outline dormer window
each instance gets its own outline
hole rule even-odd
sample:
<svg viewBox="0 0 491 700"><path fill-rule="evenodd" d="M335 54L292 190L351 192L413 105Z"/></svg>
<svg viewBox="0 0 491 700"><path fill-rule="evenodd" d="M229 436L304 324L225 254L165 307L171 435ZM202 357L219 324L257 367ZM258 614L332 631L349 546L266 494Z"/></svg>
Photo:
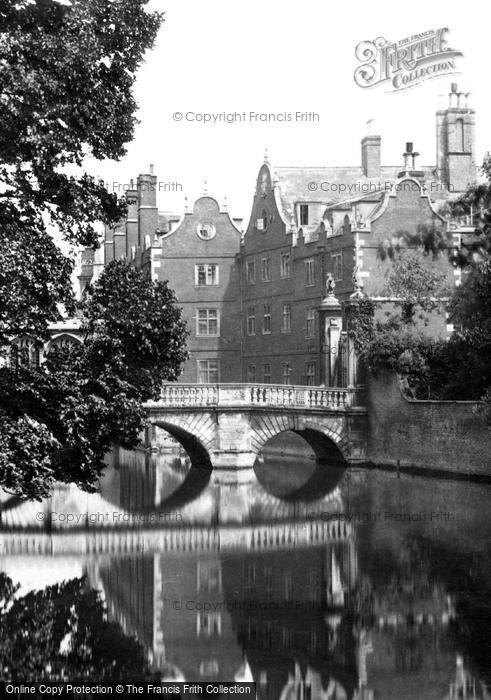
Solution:
<svg viewBox="0 0 491 700"><path fill-rule="evenodd" d="M309 205L307 204L300 204L299 210L300 220L300 226L304 226L309 225Z"/></svg>

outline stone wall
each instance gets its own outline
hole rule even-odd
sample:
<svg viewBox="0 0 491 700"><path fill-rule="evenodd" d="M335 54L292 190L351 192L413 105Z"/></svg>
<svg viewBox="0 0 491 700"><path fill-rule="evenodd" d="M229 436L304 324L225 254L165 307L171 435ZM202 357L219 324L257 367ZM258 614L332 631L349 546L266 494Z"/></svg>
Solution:
<svg viewBox="0 0 491 700"><path fill-rule="evenodd" d="M389 372L381 372L369 378L367 395L369 428L368 455L371 462L378 465L395 465L399 462L401 467L415 467L466 474L491 475L491 428L478 411L479 403L470 401L423 401L407 399L403 396L396 374Z"/></svg>

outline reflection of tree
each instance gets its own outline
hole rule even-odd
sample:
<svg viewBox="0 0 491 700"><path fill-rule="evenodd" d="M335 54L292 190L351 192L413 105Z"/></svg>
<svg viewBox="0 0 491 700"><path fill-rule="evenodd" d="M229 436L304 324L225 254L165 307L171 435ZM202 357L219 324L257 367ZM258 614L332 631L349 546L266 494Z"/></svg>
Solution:
<svg viewBox="0 0 491 700"><path fill-rule="evenodd" d="M9 577L0 572L0 655L3 665L3 677L7 680L22 682L43 679L142 680L150 675L142 647L137 641L125 636L118 624L107 620L105 608L98 592L87 587L85 576L29 593L21 597L16 597L17 588Z"/></svg>
<svg viewBox="0 0 491 700"><path fill-rule="evenodd" d="M374 625L377 617L389 620L384 632L391 641L396 669L403 673L411 673L424 667L431 658L437 658L443 653L452 650L463 654L467 664L476 675L489 683L491 679L489 669L489 632L491 624L491 607L489 603L489 564L485 556L480 557L473 553L456 552L449 547L423 536L405 536L396 549L388 546L364 550L363 565L365 584L371 591L365 590L363 597L365 615Z"/></svg>

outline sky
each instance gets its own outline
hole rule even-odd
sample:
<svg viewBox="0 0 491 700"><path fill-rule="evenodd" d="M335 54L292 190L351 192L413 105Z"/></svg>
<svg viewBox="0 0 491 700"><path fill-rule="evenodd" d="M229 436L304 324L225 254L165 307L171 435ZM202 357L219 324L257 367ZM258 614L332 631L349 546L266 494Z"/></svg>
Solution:
<svg viewBox="0 0 491 700"><path fill-rule="evenodd" d="M149 7L167 13L155 46L147 55L135 85L140 121L125 158L119 162L87 163L89 171L103 178L111 190L121 188L140 172L147 172L153 162L159 184L158 205L161 210L182 212L185 194L192 201L203 192L206 179L208 193L222 202L226 196L230 214L248 219L258 170L263 161L265 146L272 166L324 166L359 165L361 139L367 132L367 120L374 119L373 133L382 134L382 164L401 164L405 143L412 140L423 164L435 163L435 111L455 81L463 91L471 93L470 104L476 111L476 147L478 164L491 146L491 95L488 70L488 28L482 4L474 0L461 3L413 1L409 6L385 1L375 3L331 2L324 0L247 0L206 0L150 0ZM396 42L412 35L447 26L447 43L464 55L456 59L457 75L427 80L416 87L400 92L388 91L386 84L363 89L352 78L359 63L354 54L358 43L380 37ZM250 113L316 112L319 121L263 122L248 119ZM203 123L186 114L214 113L246 113L247 121ZM179 122L172 118L176 111L186 116Z"/></svg>

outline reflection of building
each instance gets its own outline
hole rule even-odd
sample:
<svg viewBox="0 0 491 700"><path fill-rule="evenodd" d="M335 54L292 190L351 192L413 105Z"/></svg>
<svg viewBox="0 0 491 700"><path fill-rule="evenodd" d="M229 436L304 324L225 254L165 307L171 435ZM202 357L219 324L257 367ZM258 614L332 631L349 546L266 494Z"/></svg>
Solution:
<svg viewBox="0 0 491 700"><path fill-rule="evenodd" d="M227 598L231 606L234 628L243 648L258 689L258 696L263 698L294 697L320 697L323 692L333 693L331 697L350 697L357 681L356 642L352 634L352 624L346 614L350 604L350 597L356 583L356 560L353 539L324 546L296 550L294 558L289 551L283 552L237 554L223 560L222 569Z"/></svg>
<svg viewBox="0 0 491 700"><path fill-rule="evenodd" d="M144 556L109 560L98 567L96 576L102 586L111 616L122 625L126 633L135 635L145 647L153 667L159 670L164 678L182 678L188 680L231 680L243 674L244 658L232 626L223 591L220 559L216 552L198 557L165 555Z"/></svg>
<svg viewBox="0 0 491 700"><path fill-rule="evenodd" d="M190 331L191 358L184 367L182 381L205 383L240 381L308 385L349 383L347 326L339 327L340 337L328 342L319 309L325 294L326 274L330 275L340 301L346 305L351 294L362 290L377 301L381 316L393 303L384 289L393 264L386 250L406 244L416 249L421 261L444 272L451 288L461 279L444 255L436 262L416 247L415 239L435 234L449 237L452 245L457 245L461 235L473 227L444 217L445 203L475 181L474 142L474 114L453 84L448 108L437 113L437 164L419 166L412 143L407 143L402 165L385 166L381 161L381 136L369 134L361 142L361 165L349 167L272 167L267 158L259 170L249 223L242 240L234 219L210 196L201 197L177 222L176 218L159 214L156 201L157 177L152 173L140 175L136 188L127 191L128 217L114 230L106 231L104 263L124 256L149 273L152 279L168 280L175 290ZM444 307L430 317L426 333L444 338L449 331ZM339 351L340 363L335 376L325 377L325 345L330 343L329 352ZM86 258L81 279L82 288L91 278L91 260ZM100 255L93 265L94 278L101 268Z"/></svg>
<svg viewBox="0 0 491 700"><path fill-rule="evenodd" d="M226 680L253 678L258 682L262 697L278 697L291 680L318 689L337 686L340 694L333 697L348 697L356 684L356 651L350 623L344 614L356 579L356 564L352 540L325 546L298 550L293 560L289 551L225 556L217 552L197 555L149 555L104 559L88 567L91 584L102 589L111 617L121 625L126 634L136 636L143 645L154 668L159 669L163 676L199 680Z"/></svg>

